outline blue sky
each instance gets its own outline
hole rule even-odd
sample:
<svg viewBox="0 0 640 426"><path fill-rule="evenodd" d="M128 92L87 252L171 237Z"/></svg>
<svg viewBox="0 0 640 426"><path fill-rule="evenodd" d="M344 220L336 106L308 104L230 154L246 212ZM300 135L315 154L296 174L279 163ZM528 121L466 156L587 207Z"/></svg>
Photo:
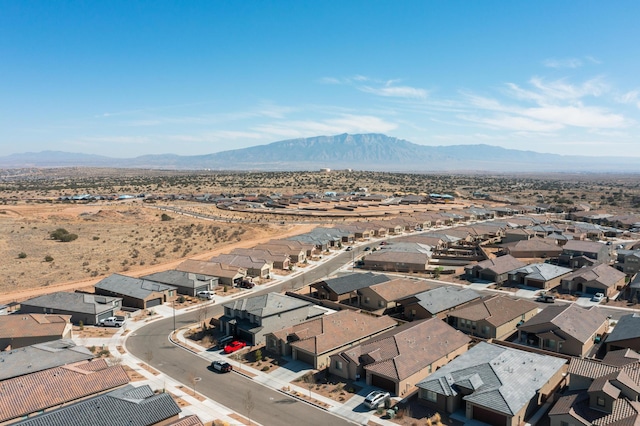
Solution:
<svg viewBox="0 0 640 426"><path fill-rule="evenodd" d="M186 155L205 154L293 138L344 133L382 133L426 145L490 144L509 148L563 154L640 156L639 130L640 110L639 1L561 1L301 1L55 1L3 0L0 4L0 155L32 151L55 150L124 157L168 153Z"/></svg>

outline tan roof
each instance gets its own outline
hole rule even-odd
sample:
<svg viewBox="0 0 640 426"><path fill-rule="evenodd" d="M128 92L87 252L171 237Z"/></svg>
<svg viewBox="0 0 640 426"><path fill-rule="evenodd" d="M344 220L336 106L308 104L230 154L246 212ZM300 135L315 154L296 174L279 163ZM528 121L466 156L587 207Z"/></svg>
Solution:
<svg viewBox="0 0 640 426"><path fill-rule="evenodd" d="M222 264L227 264L233 266L249 269L251 268L260 269L264 268L266 266L272 267L273 262L264 259L246 255L228 254L220 254L209 259L210 262L218 262Z"/></svg>
<svg viewBox="0 0 640 426"><path fill-rule="evenodd" d="M6 380L0 382L0 422L19 417L104 391L127 384L130 380L123 367L119 365L109 367L105 360L100 359L84 363L72 364L42 371Z"/></svg>
<svg viewBox="0 0 640 426"><path fill-rule="evenodd" d="M459 332L438 318L432 318L425 320L411 322L367 341L341 353L341 356L357 364L365 363L365 369L395 380L402 380L421 370L450 353L470 343L470 338L463 333Z"/></svg>
<svg viewBox="0 0 640 426"><path fill-rule="evenodd" d="M189 415L167 425L168 426L204 426L204 425L197 415Z"/></svg>
<svg viewBox="0 0 640 426"><path fill-rule="evenodd" d="M521 330L529 332L533 329L540 330L540 325L545 325L552 331L564 333L564 337L571 336L581 342L584 343L593 337L594 333L604 325L608 320L606 316L598 307L594 306L587 309L574 304L549 306L544 309L538 314L520 326Z"/></svg>
<svg viewBox="0 0 640 426"><path fill-rule="evenodd" d="M606 264L598 264L591 266L581 268L566 276L561 280L566 281L571 281L577 278L581 278L589 282L596 282L608 287L612 287L626 277L626 274Z"/></svg>
<svg viewBox="0 0 640 426"><path fill-rule="evenodd" d="M286 246L292 249L299 248L303 250L315 250L315 245L294 240L271 240L266 244L273 245L281 245Z"/></svg>
<svg viewBox="0 0 640 426"><path fill-rule="evenodd" d="M262 249L267 250L272 253L277 254L292 256L299 256L302 252L303 254L307 251L301 247L290 247L286 245L272 244L266 243L264 244L260 244L254 247L254 249Z"/></svg>
<svg viewBox="0 0 640 426"><path fill-rule="evenodd" d="M247 256L253 259L257 259L264 260L268 262L283 262L289 259L289 255L281 251L276 252L268 249L248 248L236 248L232 250L231 254L236 254L242 256Z"/></svg>
<svg viewBox="0 0 640 426"><path fill-rule="evenodd" d="M386 301L393 301L428 290L434 288L434 286L425 281L402 278L398 278L389 281L373 285L368 287Z"/></svg>
<svg viewBox="0 0 640 426"><path fill-rule="evenodd" d="M351 342L357 341L391 328L396 325L396 321L387 316L375 317L350 310L344 310L331 314L322 316L307 322L273 333L280 338L289 335L297 335L302 339L295 342L290 346L318 355L339 348Z"/></svg>
<svg viewBox="0 0 640 426"><path fill-rule="evenodd" d="M423 264L426 266L429 260L429 255L424 253L395 251L384 249L386 250L380 250L367 255L364 260L368 263L376 261L385 262L419 264Z"/></svg>
<svg viewBox="0 0 640 426"><path fill-rule="evenodd" d="M246 274L246 269L236 266L232 266L224 263L203 261L192 259L188 259L181 263L176 268L176 270L180 271L212 276L230 278L235 278L238 274L242 275Z"/></svg>
<svg viewBox="0 0 640 426"><path fill-rule="evenodd" d="M71 315L35 314L17 314L13 315L6 315L0 316L0 337L7 338L22 338L44 336L61 336L65 333L65 329L70 325L70 321Z"/></svg>
<svg viewBox="0 0 640 426"><path fill-rule="evenodd" d="M485 260L473 265L473 269L486 269L492 271L496 274L500 275L514 270L522 267L526 266L526 264L510 255L505 255L494 258Z"/></svg>
<svg viewBox="0 0 640 426"><path fill-rule="evenodd" d="M523 299L513 299L507 296L501 295L496 295L453 310L449 315L452 316L477 321L485 319L492 325L497 327L506 323L527 313L538 309L537 303Z"/></svg>

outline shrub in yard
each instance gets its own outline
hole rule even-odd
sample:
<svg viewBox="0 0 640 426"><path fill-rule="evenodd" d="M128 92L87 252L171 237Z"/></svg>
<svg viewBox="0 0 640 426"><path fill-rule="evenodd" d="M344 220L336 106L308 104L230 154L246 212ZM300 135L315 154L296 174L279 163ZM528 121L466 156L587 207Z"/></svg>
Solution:
<svg viewBox="0 0 640 426"><path fill-rule="evenodd" d="M260 370L263 371L268 371L270 367L267 365L266 365Z"/></svg>

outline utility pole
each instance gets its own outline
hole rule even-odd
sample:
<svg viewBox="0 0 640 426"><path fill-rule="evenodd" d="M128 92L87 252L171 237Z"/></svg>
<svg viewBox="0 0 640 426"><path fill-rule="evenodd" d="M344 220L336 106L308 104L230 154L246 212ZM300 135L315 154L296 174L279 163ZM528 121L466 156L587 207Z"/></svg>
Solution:
<svg viewBox="0 0 640 426"><path fill-rule="evenodd" d="M175 307L175 300L172 301L173 313L173 330L175 336L176 328L176 324Z"/></svg>

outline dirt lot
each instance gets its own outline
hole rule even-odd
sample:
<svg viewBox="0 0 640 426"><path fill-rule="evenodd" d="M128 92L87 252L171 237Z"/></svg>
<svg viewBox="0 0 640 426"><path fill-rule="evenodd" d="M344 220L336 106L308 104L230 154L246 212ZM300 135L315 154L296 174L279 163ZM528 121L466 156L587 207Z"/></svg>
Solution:
<svg viewBox="0 0 640 426"><path fill-rule="evenodd" d="M272 238L280 238L308 231L316 225L239 224L216 222L177 215L163 221L158 210L136 203L90 205L40 204L36 205L22 204L0 208L0 256L3 260L0 264L0 273L4 278L0 283L0 302L20 300L47 292L91 287L94 283L113 272L136 276L173 268L185 258L207 259L218 253L230 251L233 247L249 247ZM70 242L60 242L50 239L50 233L60 227L79 237ZM50 256L51 261L45 261L45 256Z"/></svg>

